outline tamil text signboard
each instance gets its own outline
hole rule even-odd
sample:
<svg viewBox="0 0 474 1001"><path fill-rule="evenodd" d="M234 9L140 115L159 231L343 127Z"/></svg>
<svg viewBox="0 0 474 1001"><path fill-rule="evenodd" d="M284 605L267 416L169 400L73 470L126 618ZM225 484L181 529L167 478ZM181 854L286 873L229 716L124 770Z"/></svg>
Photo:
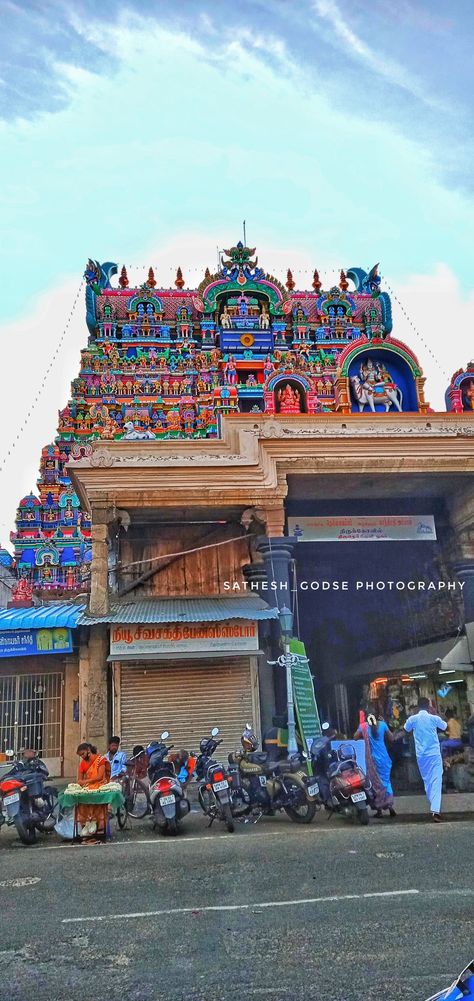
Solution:
<svg viewBox="0 0 474 1001"><path fill-rule="evenodd" d="M168 623L153 625L115 625L111 627L110 657L128 657L156 654L178 656L182 653L212 653L216 652L249 653L258 651L258 622L246 620L231 620L231 621L196 623Z"/></svg>
<svg viewBox="0 0 474 1001"><path fill-rule="evenodd" d="M352 515L328 516L289 518L289 534L296 536L300 542L364 542L387 541L436 541L435 521L433 515Z"/></svg>
<svg viewBox="0 0 474 1001"><path fill-rule="evenodd" d="M45 654L68 653L72 651L72 638L71 629L59 627L50 629L28 630L8 630L0 631L0 658Z"/></svg>
<svg viewBox="0 0 474 1001"><path fill-rule="evenodd" d="M298 725L298 730L306 751L309 755L311 749L312 741L321 734L321 725L314 692L313 678L306 657L304 643L293 638L290 642L290 652L296 656L296 660L292 667L293 695Z"/></svg>

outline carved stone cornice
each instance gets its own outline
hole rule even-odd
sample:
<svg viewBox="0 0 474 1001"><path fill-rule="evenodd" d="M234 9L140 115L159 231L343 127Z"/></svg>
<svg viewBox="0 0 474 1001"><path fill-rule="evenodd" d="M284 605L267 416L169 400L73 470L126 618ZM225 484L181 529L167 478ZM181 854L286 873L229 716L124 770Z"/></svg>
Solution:
<svg viewBox="0 0 474 1001"><path fill-rule="evenodd" d="M126 508L169 506L217 505L232 501L235 506L268 508L270 499L285 498L287 490L286 473L340 474L349 473L370 474L374 472L399 475L422 471L428 475L474 473L474 414L408 414L296 415L292 417L239 415L223 419L223 437L219 440L182 440L93 443L91 454L69 464L68 471L83 504L116 505Z"/></svg>

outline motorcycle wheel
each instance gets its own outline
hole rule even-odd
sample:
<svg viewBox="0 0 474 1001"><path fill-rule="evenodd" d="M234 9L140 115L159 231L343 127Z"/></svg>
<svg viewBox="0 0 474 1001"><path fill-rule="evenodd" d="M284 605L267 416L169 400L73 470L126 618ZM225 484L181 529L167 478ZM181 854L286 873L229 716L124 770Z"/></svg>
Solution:
<svg viewBox="0 0 474 1001"><path fill-rule="evenodd" d="M126 805L122 805L118 807L116 815L117 819L117 823L120 830L124 829L126 825L128 814Z"/></svg>
<svg viewBox="0 0 474 1001"><path fill-rule="evenodd" d="M21 816L18 814L14 820L14 824L21 842L26 845L31 845L35 843L37 838L36 830L33 824L25 823Z"/></svg>
<svg viewBox="0 0 474 1001"><path fill-rule="evenodd" d="M167 832L172 836L176 836L179 832L179 826L178 822L176 818L172 818L167 821Z"/></svg>
<svg viewBox="0 0 474 1001"><path fill-rule="evenodd" d="M290 819L294 822L300 824L308 824L312 822L316 813L316 804L309 802L305 797L298 807L284 806L284 810ZM298 796L304 796L304 794L298 784L286 782L287 787L297 792Z"/></svg>
<svg viewBox="0 0 474 1001"><path fill-rule="evenodd" d="M53 787L49 787L45 796L50 812L48 817L42 823L38 824L39 830L43 833L51 833L58 819L59 813L59 806L57 790Z"/></svg>
<svg viewBox="0 0 474 1001"><path fill-rule="evenodd" d="M223 805L223 814L227 829L228 833L233 833L235 829L235 826L230 805L228 803Z"/></svg>
<svg viewBox="0 0 474 1001"><path fill-rule="evenodd" d="M207 817L209 814L209 794L200 787L198 791L198 802L203 812Z"/></svg>
<svg viewBox="0 0 474 1001"><path fill-rule="evenodd" d="M369 818L368 807L364 806L357 809L357 818L359 822L362 826L367 826L369 822Z"/></svg>
<svg viewBox="0 0 474 1001"><path fill-rule="evenodd" d="M154 831L158 830L159 833L163 835L167 833L167 822L162 820L163 819L158 812L158 808L157 805L153 811L153 829Z"/></svg>

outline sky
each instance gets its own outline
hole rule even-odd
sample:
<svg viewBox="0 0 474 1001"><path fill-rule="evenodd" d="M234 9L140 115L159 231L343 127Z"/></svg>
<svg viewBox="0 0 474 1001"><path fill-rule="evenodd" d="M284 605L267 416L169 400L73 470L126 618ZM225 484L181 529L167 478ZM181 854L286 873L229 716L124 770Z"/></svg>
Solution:
<svg viewBox="0 0 474 1001"><path fill-rule="evenodd" d="M180 264L187 286L198 284L207 265L214 271L218 248L229 247L241 237L245 218L248 244L256 247L261 266L283 279L289 266L299 287L309 287L316 266L327 288L336 283L340 267L381 265L382 287L394 294L394 334L412 346L427 376L426 395L434 409L444 409L444 392L452 373L471 359L474 304L472 285L472 234L474 230L473 123L474 62L471 57L474 5L468 0L448 5L438 0L239 0L238 5L218 0L135 0L98 5L90 0L3 3L0 69L0 276L0 333L4 365L0 406L0 544L7 544L19 498L35 487L41 447L54 438L58 409L65 405L87 335L81 278L88 258L126 263L138 284L153 264L159 285L170 285Z"/></svg>

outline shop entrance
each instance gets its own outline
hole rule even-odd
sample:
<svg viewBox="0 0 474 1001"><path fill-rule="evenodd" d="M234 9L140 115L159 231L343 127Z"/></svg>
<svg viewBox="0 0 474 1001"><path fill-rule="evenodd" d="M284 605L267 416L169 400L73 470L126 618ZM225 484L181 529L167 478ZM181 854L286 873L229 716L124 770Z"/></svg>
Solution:
<svg viewBox="0 0 474 1001"><path fill-rule="evenodd" d="M242 731L247 721L258 727L259 714L257 676L254 658L228 657L225 662L201 660L153 663L114 663L114 688L117 694L114 727L121 734L123 747L130 752L135 744L145 745L157 738L164 729L169 730L175 749L184 748L198 750L200 741L215 726L219 726L222 742L218 754L224 758L239 745Z"/></svg>
<svg viewBox="0 0 474 1001"><path fill-rule="evenodd" d="M3 757L9 749L13 751L16 757L21 750L28 748L34 749L44 761L50 773L57 775L61 773L62 749L63 693L63 675L59 673L55 673L0 676L0 746Z"/></svg>

